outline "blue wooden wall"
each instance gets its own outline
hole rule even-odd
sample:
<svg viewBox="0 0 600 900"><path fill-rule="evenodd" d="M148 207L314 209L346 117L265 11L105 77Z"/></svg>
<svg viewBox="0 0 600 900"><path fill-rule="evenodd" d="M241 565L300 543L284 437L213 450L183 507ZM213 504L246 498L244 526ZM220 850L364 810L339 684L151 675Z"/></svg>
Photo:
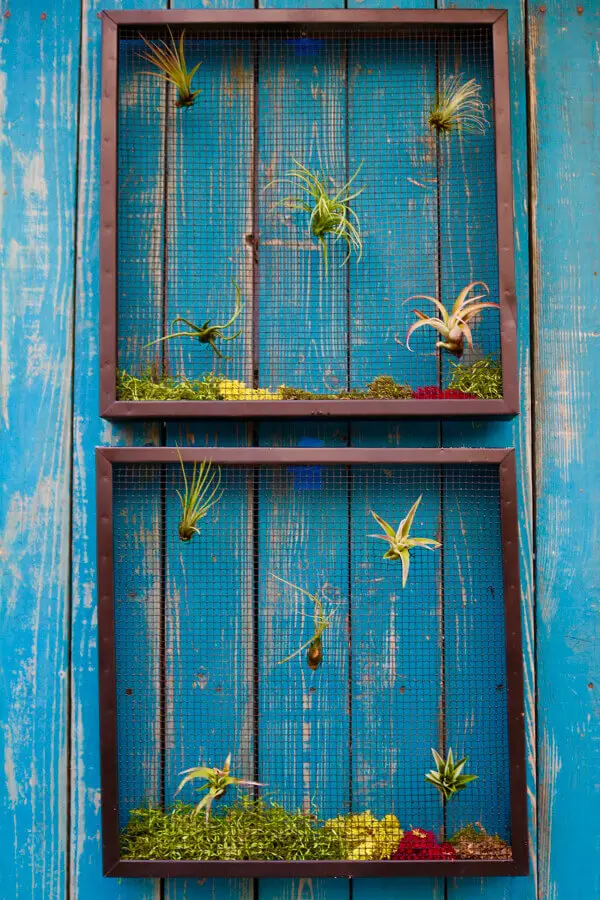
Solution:
<svg viewBox="0 0 600 900"><path fill-rule="evenodd" d="M251 438L248 424L112 427L98 418L98 310L100 1L96 0L0 0L0 462L0 738L3 776L0 794L0 897L5 898L124 900L317 900L348 900L346 882L117 881L102 879L100 861L100 807L96 659L94 449L95 444L246 443ZM600 897L598 860L600 816L600 648L599 609L600 455L598 298L600 294L599 59L600 8L595 0L549 0L544 4L506 0L510 17L513 133L522 415L512 423L434 423L309 424L261 425L260 443L296 445L302 436L357 445L515 445L519 455L521 545L532 875L526 879L448 882L425 880L355 882L355 900L473 900L547 900ZM167 6L159 0L131 0L126 6ZM486 7L483 1L460 0L445 5ZM379 0L350 0L349 5L376 5ZM433 0L405 5L434 6Z"/></svg>

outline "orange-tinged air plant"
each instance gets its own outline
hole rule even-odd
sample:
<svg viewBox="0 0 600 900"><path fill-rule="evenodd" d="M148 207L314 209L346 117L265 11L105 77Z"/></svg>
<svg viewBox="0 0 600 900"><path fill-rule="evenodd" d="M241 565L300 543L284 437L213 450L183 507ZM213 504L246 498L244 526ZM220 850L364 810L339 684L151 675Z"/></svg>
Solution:
<svg viewBox="0 0 600 900"><path fill-rule="evenodd" d="M472 320L486 308L500 308L498 303L488 301L484 302L477 302L489 296L489 289L483 281L474 281L462 289L457 297L450 314L439 299L426 295L416 295L408 298L406 302L416 299L427 299L436 306L439 313L439 317L427 315L416 308L414 312L418 319L409 329L406 336L406 343L407 349L411 350L409 343L411 335L418 329L425 326L433 327L443 338L436 343L436 347L444 349L460 358L464 351L465 338L470 348L474 348L471 327ZM481 286L485 292L473 296L469 296L476 286Z"/></svg>

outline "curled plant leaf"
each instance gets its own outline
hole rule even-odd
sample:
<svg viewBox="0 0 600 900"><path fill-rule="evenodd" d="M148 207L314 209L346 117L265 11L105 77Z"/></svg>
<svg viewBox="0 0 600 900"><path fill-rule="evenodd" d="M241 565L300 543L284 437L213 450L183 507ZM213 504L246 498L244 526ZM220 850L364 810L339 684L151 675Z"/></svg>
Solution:
<svg viewBox="0 0 600 900"><path fill-rule="evenodd" d="M463 74L459 74L446 77L437 92L435 101L430 111L428 122L430 129L442 135L447 135L454 131L459 132L481 134L485 133L487 125L485 114L485 106L480 99L481 85L473 78L465 82Z"/></svg>
<svg viewBox="0 0 600 900"><path fill-rule="evenodd" d="M182 542L189 542L194 535L200 533L197 524L221 498L224 492L218 493L221 480L221 472L217 466L216 476L210 460L201 462L199 469L194 461L191 481L188 483L186 472L179 448L177 449L184 481L184 495L176 491L182 506L182 516L178 527L179 537Z"/></svg>
<svg viewBox="0 0 600 900"><path fill-rule="evenodd" d="M480 281L475 281L463 288L457 297L450 314L438 299L427 295L416 295L408 298L405 302L417 299L427 299L437 307L440 317L431 317L417 309L413 310L419 321L415 322L409 329L406 336L406 343L407 349L411 350L409 343L411 335L418 329L425 326L433 327L443 338L436 343L436 347L446 350L459 358L463 355L465 338L469 347L473 348L473 342L470 321L485 308L494 308L499 309L499 304L492 302L476 302L489 295L489 290L486 284ZM482 285L485 293L469 296L470 292L478 285ZM396 338L397 343L401 342Z"/></svg>
<svg viewBox="0 0 600 900"><path fill-rule="evenodd" d="M478 775L463 775L462 773L468 757L464 757L455 763L452 749L449 750L445 761L436 750L432 748L432 754L437 767L425 775L425 779L436 787L446 801L451 800L458 792L462 790L471 782L477 779Z"/></svg>
<svg viewBox="0 0 600 900"><path fill-rule="evenodd" d="M179 108L192 106L201 90L191 91L192 80L202 62L197 63L189 73L185 59L184 44L185 31L181 32L179 43L176 43L170 28L168 28L171 39L171 47L164 41L150 42L141 34L139 35L148 48L148 52L140 53L140 57L154 65L158 68L159 72L147 72L143 74L158 78L174 86L177 90L177 99L175 106Z"/></svg>
<svg viewBox="0 0 600 900"><path fill-rule="evenodd" d="M238 285L232 280L236 293L235 309L231 318L224 324L211 325L210 320L206 320L200 327L182 317L178 317L173 320L172 327L181 322L188 326L189 331L179 331L159 338L146 344L145 348L176 337L189 337L197 340L203 344L208 344L219 359L231 359L222 355L216 344L216 340L230 341L234 340L242 333L241 329L229 336L225 336L224 331L232 326L239 316L242 308L241 292Z"/></svg>
<svg viewBox="0 0 600 900"><path fill-rule="evenodd" d="M200 791L208 790L207 794L197 805L195 809L196 816L203 807L206 811L206 821L208 821L213 802L222 796L230 785L249 786L264 786L262 783L241 779L230 775L231 761L231 752L227 757L222 768L194 767L178 773L185 776L178 786L175 796L179 793L186 784L193 780L202 779L206 783L198 787Z"/></svg>
<svg viewBox="0 0 600 900"><path fill-rule="evenodd" d="M289 661L307 649L307 664L313 671L317 670L323 661L323 649L322 636L329 627L334 610L326 616L322 602L317 594L312 594L296 585L271 573L274 578L306 596L313 602L314 606L313 620L314 630L312 637L291 654L278 662L279 665Z"/></svg>
<svg viewBox="0 0 600 900"><path fill-rule="evenodd" d="M422 495L420 495L396 530L387 522L375 512L371 511L373 517L383 529L384 535L369 535L370 537L386 541L390 545L383 558L391 560L401 560L403 571L402 587L405 587L408 578L410 563L410 551L416 547L422 547L431 550L439 549L442 545L436 539L411 537L410 532L417 509L422 499Z"/></svg>
<svg viewBox="0 0 600 900"><path fill-rule="evenodd" d="M363 191L364 187L353 193L349 193L349 189L362 168L362 161L354 174L335 194L331 195L325 185L325 176L310 170L293 158L295 168L285 173L285 177L271 181L266 187L267 189L276 184L291 184L303 193L299 195L292 194L278 201L273 208L283 206L289 209L308 213L310 231L318 240L322 249L326 272L328 268L328 251L325 235L332 234L335 241L342 240L347 244L347 253L341 265L345 265L353 252L357 253L359 261L362 255L362 241L358 217L349 204Z"/></svg>

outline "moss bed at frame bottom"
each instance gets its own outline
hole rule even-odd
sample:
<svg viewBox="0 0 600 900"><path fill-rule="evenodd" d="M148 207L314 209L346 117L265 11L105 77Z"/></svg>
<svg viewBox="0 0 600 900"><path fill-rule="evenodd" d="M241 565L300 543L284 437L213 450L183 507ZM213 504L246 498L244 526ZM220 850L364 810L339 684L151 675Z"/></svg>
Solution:
<svg viewBox="0 0 600 900"><path fill-rule="evenodd" d="M354 389L340 391L336 393L319 393L282 385L275 390L248 387L243 381L227 379L213 374L206 374L199 380L176 379L168 375L160 376L154 369L149 369L137 377L122 370L117 373L117 399L123 401L165 401L198 400L202 401L219 400L225 401L272 400L330 400L335 399L374 400L405 399L425 400L436 399L502 399L502 365L492 357L486 357L467 366L453 363L452 375L446 388L440 388L434 385L424 386L413 389L409 385L396 382L390 375L381 375L370 382L364 390Z"/></svg>
<svg viewBox="0 0 600 900"><path fill-rule="evenodd" d="M378 819L369 812L343 815L325 821L299 811L289 812L279 805L261 800L244 798L206 819L202 813L196 815L193 806L179 802L167 811L150 807L131 810L128 824L121 834L121 850L123 859L199 860L203 861L250 860L272 861L281 860L443 860L466 859L511 860L511 847L497 835L489 835L479 823L470 824L458 831L447 841L438 841L433 832L416 828L404 831L393 813Z"/></svg>

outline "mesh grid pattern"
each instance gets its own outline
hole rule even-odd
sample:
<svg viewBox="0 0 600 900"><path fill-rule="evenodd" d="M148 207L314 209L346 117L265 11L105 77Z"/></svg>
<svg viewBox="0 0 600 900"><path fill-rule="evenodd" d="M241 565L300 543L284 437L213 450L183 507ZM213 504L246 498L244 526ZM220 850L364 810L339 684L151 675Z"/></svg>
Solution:
<svg viewBox="0 0 600 900"><path fill-rule="evenodd" d="M181 469L177 464L115 465L113 469L115 598L118 734L118 777L121 826L132 809L146 804L171 806L181 770L195 765L220 766L231 752L234 775L266 783L264 795L289 810L301 809L324 818L370 810L377 817L394 813L404 829L425 828L443 837L476 820L510 843L505 651L498 467L477 465L221 466L223 494L189 544L179 541ZM384 561L385 543L369 536L382 531L369 513L373 510L395 527L422 494L411 535L441 540L441 550L414 549L404 590L400 562ZM434 766L430 748L469 755L467 771L480 777L446 807L423 775ZM309 668L305 651L282 663L312 636L313 602L275 576L321 597L330 625L322 637L323 660L315 671ZM192 784L183 790L184 801L199 799ZM234 802L235 788L216 807Z"/></svg>
<svg viewBox="0 0 600 900"><path fill-rule="evenodd" d="M494 128L492 123L493 63L490 29L472 26L423 30L391 28L381 32L324 28L305 36L300 28L186 30L184 45L188 69L201 62L192 87L202 91L192 108L176 109L174 90L146 74L153 67L139 56L145 49L138 29L121 29L119 45L118 184L118 366L136 376L148 370L196 380L208 373L275 391L282 385L328 393L366 387L376 376L387 375L410 386L447 385L450 359L435 349L436 333L430 328L415 332L409 352L404 343L407 330L414 320L413 307L435 312L429 301L403 302L414 293L438 296L447 307L466 283L481 279L489 285L492 301L498 301ZM297 190L291 185L267 185L293 167L293 158L320 174L334 193L363 163L355 185L366 189L351 203L361 223L364 257L341 268L345 245L328 239L329 271L318 243L309 231L308 216L274 204ZM489 124L485 135L433 136L426 121L439 83L450 73L479 81ZM146 347L148 342L170 333L172 320L181 315L196 324L226 322L234 312L234 279L244 298L239 337L220 346L230 360L219 360L208 346L188 337ZM487 309L473 326L475 350L465 352L464 364L501 349L498 310ZM167 30L144 30L148 40L170 40Z"/></svg>

